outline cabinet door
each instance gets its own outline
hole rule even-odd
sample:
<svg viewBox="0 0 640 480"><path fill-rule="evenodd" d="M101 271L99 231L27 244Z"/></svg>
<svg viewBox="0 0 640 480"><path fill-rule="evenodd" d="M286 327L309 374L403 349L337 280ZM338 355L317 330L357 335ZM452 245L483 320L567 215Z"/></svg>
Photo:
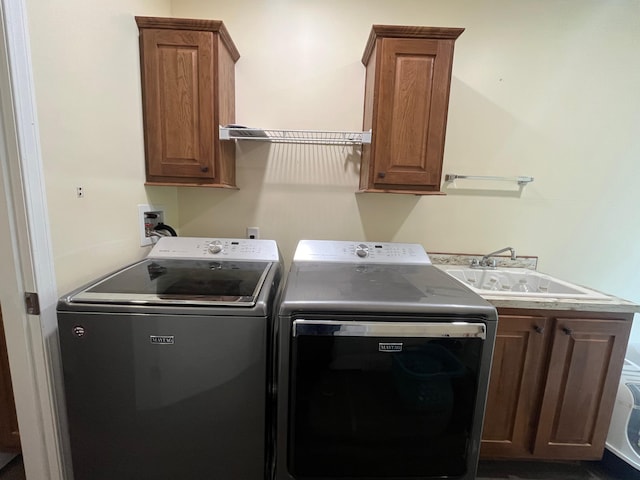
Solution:
<svg viewBox="0 0 640 480"><path fill-rule="evenodd" d="M158 29L145 29L142 35L144 108L145 120L145 137L147 161L147 180L152 181L162 181L168 177L213 179L217 175L214 166L214 120L213 37L212 32Z"/></svg>
<svg viewBox="0 0 640 480"><path fill-rule="evenodd" d="M561 459L601 459L615 399L631 323L620 320L578 319L557 318L556 323L548 372L534 451L535 457Z"/></svg>
<svg viewBox="0 0 640 480"><path fill-rule="evenodd" d="M545 360L545 346L547 342L547 321L546 317L530 316L500 315L493 358L482 438L481 453L482 458L505 457L530 457L535 428L533 421L536 417Z"/></svg>
<svg viewBox="0 0 640 480"><path fill-rule="evenodd" d="M417 186L439 191L448 104L454 40L439 40L384 38L381 43L379 96L375 134L374 182L381 188L391 185Z"/></svg>

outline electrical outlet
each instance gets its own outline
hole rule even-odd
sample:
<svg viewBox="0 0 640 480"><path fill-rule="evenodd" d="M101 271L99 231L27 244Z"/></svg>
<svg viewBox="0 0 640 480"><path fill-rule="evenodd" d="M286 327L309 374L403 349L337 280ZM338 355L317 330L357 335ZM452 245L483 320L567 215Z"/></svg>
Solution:
<svg viewBox="0 0 640 480"><path fill-rule="evenodd" d="M259 239L260 237L259 227L247 227L246 232L246 237L249 239Z"/></svg>
<svg viewBox="0 0 640 480"><path fill-rule="evenodd" d="M147 246L155 243L151 234L156 225L160 223L164 223L164 206L156 206L145 204L138 204L138 217L140 236L140 246Z"/></svg>

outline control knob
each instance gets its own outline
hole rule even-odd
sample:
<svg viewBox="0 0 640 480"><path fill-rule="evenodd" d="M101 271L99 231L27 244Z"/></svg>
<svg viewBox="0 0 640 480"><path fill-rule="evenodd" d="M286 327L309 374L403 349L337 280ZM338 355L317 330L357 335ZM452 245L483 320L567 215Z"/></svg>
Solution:
<svg viewBox="0 0 640 480"><path fill-rule="evenodd" d="M223 249L222 243L220 241L216 240L216 241L211 242L208 247L208 251L212 254L216 254L221 252Z"/></svg>
<svg viewBox="0 0 640 480"><path fill-rule="evenodd" d="M368 246L365 244L360 244L356 246L356 255L361 258L364 258L368 256Z"/></svg>

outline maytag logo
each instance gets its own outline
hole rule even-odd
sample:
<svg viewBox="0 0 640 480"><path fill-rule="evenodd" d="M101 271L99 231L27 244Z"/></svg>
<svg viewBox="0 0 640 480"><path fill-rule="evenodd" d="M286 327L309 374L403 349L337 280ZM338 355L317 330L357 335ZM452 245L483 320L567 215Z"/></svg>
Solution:
<svg viewBox="0 0 640 480"><path fill-rule="evenodd" d="M382 352L401 352L403 349L403 343L379 343L379 351Z"/></svg>
<svg viewBox="0 0 640 480"><path fill-rule="evenodd" d="M174 336L159 336L151 335L150 338L150 342L153 344L174 344Z"/></svg>

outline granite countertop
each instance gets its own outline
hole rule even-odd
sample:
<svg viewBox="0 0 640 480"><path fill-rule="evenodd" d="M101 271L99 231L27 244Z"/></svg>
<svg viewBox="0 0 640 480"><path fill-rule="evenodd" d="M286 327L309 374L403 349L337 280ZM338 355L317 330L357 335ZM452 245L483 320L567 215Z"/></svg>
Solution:
<svg viewBox="0 0 640 480"><path fill-rule="evenodd" d="M640 305L621 298L598 291L590 287L581 286L604 296L604 298L593 299L581 298L556 298L548 296L540 297L531 296L521 297L502 295L498 292L489 294L479 294L496 307L503 308L528 309L565 310L616 313L640 313ZM480 259L482 255L454 254L436 253L429 255L433 264L445 271L453 266L467 267L474 258ZM512 261L509 257L497 256L497 264L499 268L523 268L537 270L537 257L519 257Z"/></svg>

